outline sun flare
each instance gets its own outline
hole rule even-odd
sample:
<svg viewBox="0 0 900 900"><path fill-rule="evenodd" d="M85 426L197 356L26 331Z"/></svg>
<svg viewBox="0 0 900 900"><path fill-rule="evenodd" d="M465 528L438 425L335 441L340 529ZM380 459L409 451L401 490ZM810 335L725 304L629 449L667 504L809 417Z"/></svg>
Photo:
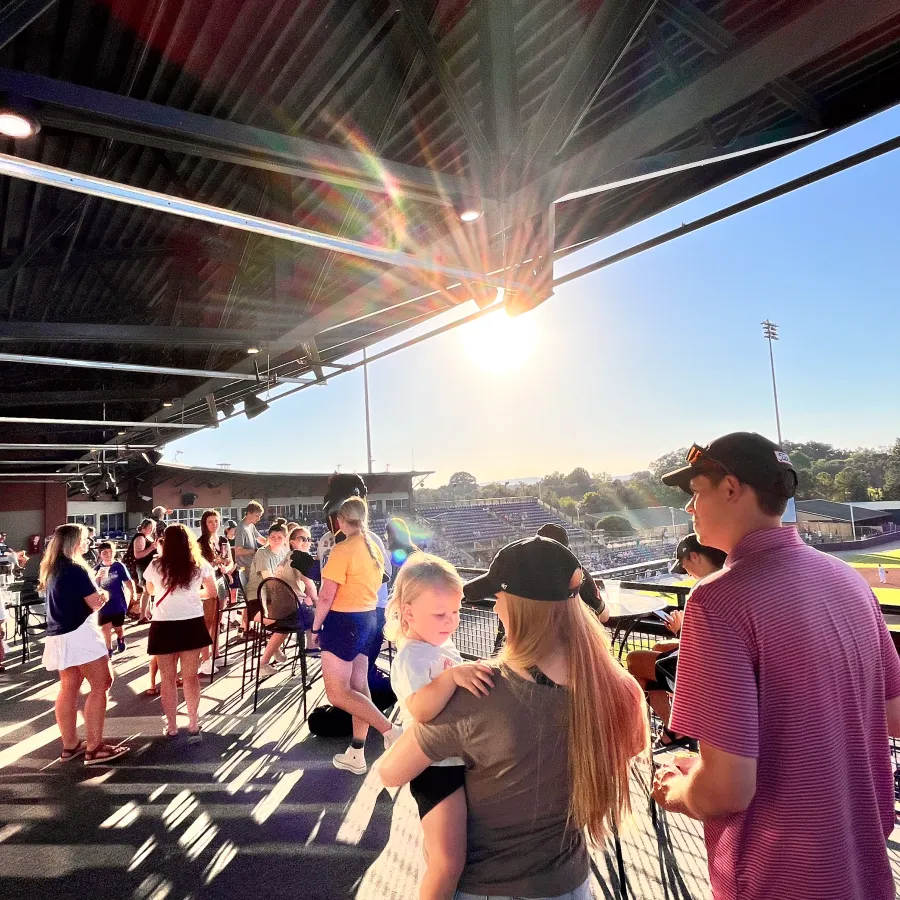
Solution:
<svg viewBox="0 0 900 900"><path fill-rule="evenodd" d="M526 314L511 319L502 310L477 320L462 328L460 334L466 354L470 360L483 369L497 373L511 372L521 369L534 353L538 340L537 327L533 316Z"/></svg>

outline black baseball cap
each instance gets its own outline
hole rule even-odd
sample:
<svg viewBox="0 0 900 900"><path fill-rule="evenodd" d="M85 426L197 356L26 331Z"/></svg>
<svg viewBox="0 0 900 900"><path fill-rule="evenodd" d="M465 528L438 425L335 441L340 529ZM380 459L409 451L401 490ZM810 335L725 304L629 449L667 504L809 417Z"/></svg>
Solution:
<svg viewBox="0 0 900 900"><path fill-rule="evenodd" d="M755 488L786 498L793 497L798 483L797 475L788 455L779 445L756 433L736 432L717 438L705 447L694 443L688 452L686 466L663 475L661 480L665 485L678 487L690 495L690 481L694 476L718 470L734 476L741 482Z"/></svg>
<svg viewBox="0 0 900 900"><path fill-rule="evenodd" d="M573 573L582 566L576 556L566 547L557 541L547 537L535 536L510 543L501 549L494 558L487 572L464 585L464 596L467 601L474 602L493 596L502 591L529 599L541 601L562 601L568 599L571 593L569 586Z"/></svg>
<svg viewBox="0 0 900 900"><path fill-rule="evenodd" d="M682 563L684 557L692 553L700 553L708 558L720 568L724 563L727 556L723 551L701 544L696 533L690 533L681 539L675 548L674 559L669 568L670 573L679 575L688 574Z"/></svg>
<svg viewBox="0 0 900 900"><path fill-rule="evenodd" d="M566 530L562 525L550 522L541 526L537 532L538 536L549 538L556 541L566 547L569 547L569 538Z"/></svg>

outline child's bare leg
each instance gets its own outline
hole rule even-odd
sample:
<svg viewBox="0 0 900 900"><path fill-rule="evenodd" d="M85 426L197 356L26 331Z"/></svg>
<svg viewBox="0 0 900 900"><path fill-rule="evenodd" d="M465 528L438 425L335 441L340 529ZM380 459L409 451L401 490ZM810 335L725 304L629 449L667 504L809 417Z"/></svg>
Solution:
<svg viewBox="0 0 900 900"><path fill-rule="evenodd" d="M101 626L103 632L106 649L109 650L110 646L110 640L112 629L112 623L105 623Z"/></svg>
<svg viewBox="0 0 900 900"><path fill-rule="evenodd" d="M459 788L425 815L422 821L426 862L426 870L420 886L419 900L452 900L465 863L467 806L464 788Z"/></svg>
<svg viewBox="0 0 900 900"><path fill-rule="evenodd" d="M155 688L158 669L158 664L155 656L151 656L150 659L149 669L150 685L150 689Z"/></svg>

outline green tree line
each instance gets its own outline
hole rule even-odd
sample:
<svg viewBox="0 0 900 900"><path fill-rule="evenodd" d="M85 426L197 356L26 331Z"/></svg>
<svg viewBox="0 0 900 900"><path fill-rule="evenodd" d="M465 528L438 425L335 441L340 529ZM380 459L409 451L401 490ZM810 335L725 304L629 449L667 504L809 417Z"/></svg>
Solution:
<svg viewBox="0 0 900 900"><path fill-rule="evenodd" d="M417 505L424 505L437 501L510 497L539 497L554 508L573 517L579 514L594 518L625 509L635 509L654 506L684 506L687 497L678 489L666 487L659 479L662 474L683 464L687 449L678 449L664 455L650 463L647 469L636 473L628 480L615 479L603 472L590 473L585 467L577 467L567 474L558 471L548 474L535 484L512 484L501 481L479 486L475 475L465 471L455 472L446 485L433 489L427 488L416 491ZM900 438L889 448L840 449L824 442L783 442L798 473L798 499L823 499L837 501L900 500Z"/></svg>

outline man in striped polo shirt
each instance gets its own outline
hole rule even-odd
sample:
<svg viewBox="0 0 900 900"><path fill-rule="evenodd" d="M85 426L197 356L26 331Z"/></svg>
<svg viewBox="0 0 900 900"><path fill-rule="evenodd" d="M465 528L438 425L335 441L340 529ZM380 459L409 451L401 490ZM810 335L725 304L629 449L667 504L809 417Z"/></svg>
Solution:
<svg viewBox="0 0 900 900"><path fill-rule="evenodd" d="M896 896L885 844L894 822L893 783L888 737L900 735L900 663L872 591L851 567L804 544L794 527L781 527L781 517L798 481L788 455L777 445L756 434L734 433L690 450L686 466L662 478L692 495L688 505L700 542L727 552L726 567L697 584L687 603L670 728L700 739L700 757L660 768L655 779L654 797L662 807L703 820L714 900L887 900Z"/></svg>

